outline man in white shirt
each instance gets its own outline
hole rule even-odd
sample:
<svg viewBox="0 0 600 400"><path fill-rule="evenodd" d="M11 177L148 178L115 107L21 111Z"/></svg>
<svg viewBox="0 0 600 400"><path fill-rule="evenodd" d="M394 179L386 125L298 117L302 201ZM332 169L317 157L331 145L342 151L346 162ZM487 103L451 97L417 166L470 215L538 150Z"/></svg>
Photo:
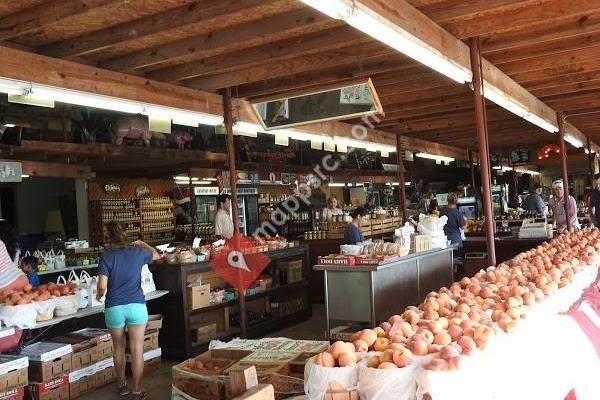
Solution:
<svg viewBox="0 0 600 400"><path fill-rule="evenodd" d="M577 204L573 196L568 196L569 206L569 217L566 216L565 209L564 189L562 180L555 180L552 185L553 197L548 204L553 211L554 217L554 223L558 231L568 228L581 229L577 216Z"/></svg>
<svg viewBox="0 0 600 400"><path fill-rule="evenodd" d="M222 194L218 196L217 203L217 207L218 209L215 218L215 235L220 238L227 239L231 239L234 233L234 229L233 222L230 216L231 196L227 194Z"/></svg>

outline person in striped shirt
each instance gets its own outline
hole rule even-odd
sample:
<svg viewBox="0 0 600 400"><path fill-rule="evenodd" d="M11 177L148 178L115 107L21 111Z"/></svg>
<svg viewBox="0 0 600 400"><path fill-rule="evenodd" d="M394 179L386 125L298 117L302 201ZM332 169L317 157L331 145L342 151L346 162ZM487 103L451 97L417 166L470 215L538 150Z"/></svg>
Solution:
<svg viewBox="0 0 600 400"><path fill-rule="evenodd" d="M18 268L16 260L18 258L17 239L11 226L5 221L0 228L0 289L19 290L23 288L28 282L26 275ZM15 334L4 338L0 338L0 353L14 350L13 349L18 345L23 331L15 329Z"/></svg>

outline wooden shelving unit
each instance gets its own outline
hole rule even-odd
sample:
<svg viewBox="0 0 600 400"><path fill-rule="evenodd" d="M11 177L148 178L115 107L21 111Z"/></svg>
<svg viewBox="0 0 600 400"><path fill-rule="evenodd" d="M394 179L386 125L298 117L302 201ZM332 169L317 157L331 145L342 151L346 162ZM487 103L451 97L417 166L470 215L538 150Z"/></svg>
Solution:
<svg viewBox="0 0 600 400"><path fill-rule="evenodd" d="M238 298L214 304L191 311L188 296L188 281L199 276L203 277L202 282L217 285L220 279L207 262L201 263L166 265L162 264L151 266L156 286L168 290L169 294L160 300L149 305L151 312L165 315L160 339L164 354L169 358L184 358L196 355L206 350L210 341L214 339L227 340L240 335ZM273 280L272 287L245 297L248 320L247 328L248 338L258 338L310 318L311 314L308 255L307 247L301 246L264 253L272 261L265 271ZM193 330L201 324L218 323L216 335L201 342L194 342ZM288 283L289 276L284 280L281 274L293 261L301 266L302 280ZM282 312L282 304L303 304L289 313ZM260 319L251 319L252 315L258 314L259 309L264 317ZM280 305L278 314L271 306L275 304Z"/></svg>
<svg viewBox="0 0 600 400"><path fill-rule="evenodd" d="M167 197L149 197L138 199L110 199L98 200L90 202L91 237L93 245L100 245L104 242L103 228L104 224L111 220L117 220L123 224L130 240L135 240L139 239L147 241L151 244L168 242L174 240L175 220L172 201Z"/></svg>

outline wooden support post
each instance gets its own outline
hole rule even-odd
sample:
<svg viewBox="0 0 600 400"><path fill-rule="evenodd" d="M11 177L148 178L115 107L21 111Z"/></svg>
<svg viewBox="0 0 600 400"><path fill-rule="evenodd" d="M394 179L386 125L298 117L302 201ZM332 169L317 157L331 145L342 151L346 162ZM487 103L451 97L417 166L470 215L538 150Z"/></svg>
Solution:
<svg viewBox="0 0 600 400"><path fill-rule="evenodd" d="M562 112L557 113L557 118L559 130L560 145L561 163L561 170L563 183L564 193L563 200L564 198L564 204L566 220L566 225L568 229L569 226L569 220L570 222L569 213L569 183L568 179L567 158L567 149L565 141L565 117Z"/></svg>
<svg viewBox="0 0 600 400"><path fill-rule="evenodd" d="M190 169L188 172L189 184L188 182L190 201L190 205L191 227L191 234L192 238L195 238L196 213L196 202L191 177L192 179L192 173Z"/></svg>
<svg viewBox="0 0 600 400"><path fill-rule="evenodd" d="M230 175L231 197L231 207L234 230L234 234L233 238L234 244L234 248L240 255L240 240L239 217L237 190L237 177L233 131L233 114L231 88L226 88L223 97L224 119L227 136L226 138L229 173ZM244 339L247 335L245 297L245 291L239 291L238 295L240 331L240 336ZM241 283L242 271L239 269L240 281Z"/></svg>
<svg viewBox="0 0 600 400"><path fill-rule="evenodd" d="M399 198L401 214L403 225L406 221L406 205L405 182L405 174L404 165L402 159L402 154L401 139L399 133L396 136L396 143L397 165L398 166L397 173L397 177L399 184ZM393 191L393 185L392 188Z"/></svg>
<svg viewBox="0 0 600 400"><path fill-rule="evenodd" d="M485 222L485 228L487 244L488 262L489 265L496 265L496 261L494 235L494 219L492 207L490 172L489 150L488 145L487 124L485 116L485 100L482 93L483 87L480 47L480 42L478 37L474 37L470 39L470 48L471 68L473 72L473 86L478 145L480 165L481 184L483 191L483 207Z"/></svg>
<svg viewBox="0 0 600 400"><path fill-rule="evenodd" d="M243 394L252 388L258 385L258 381L257 372L255 366L251 365L252 366L240 366L234 369L229 372L231 391L233 397L239 396Z"/></svg>
<svg viewBox="0 0 600 400"><path fill-rule="evenodd" d="M588 156L588 165L590 177L590 185L593 190L593 184L595 172L594 163L595 159L595 155L592 151L591 142L589 135L586 135Z"/></svg>

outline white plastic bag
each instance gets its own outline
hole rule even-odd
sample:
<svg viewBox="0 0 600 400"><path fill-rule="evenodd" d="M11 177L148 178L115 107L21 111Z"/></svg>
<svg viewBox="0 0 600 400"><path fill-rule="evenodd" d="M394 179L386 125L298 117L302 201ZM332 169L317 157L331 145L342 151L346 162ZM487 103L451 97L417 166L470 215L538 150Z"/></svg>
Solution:
<svg viewBox="0 0 600 400"><path fill-rule="evenodd" d="M329 387L330 383L335 382L348 391L356 390L358 385L359 373L358 365L347 367L324 367L314 364L314 359L310 358L305 365L304 380L304 386L305 392L309 400L322 400Z"/></svg>
<svg viewBox="0 0 600 400"><path fill-rule="evenodd" d="M61 249L55 254L54 259L54 269L65 269L66 267L66 258L64 253Z"/></svg>
<svg viewBox="0 0 600 400"><path fill-rule="evenodd" d="M37 314L35 303L32 302L28 304L11 306L0 306L0 321L6 326L15 326L21 328L35 327Z"/></svg>
<svg viewBox="0 0 600 400"><path fill-rule="evenodd" d="M84 292L79 296L85 299L86 305L88 307L93 307L103 305L104 303L96 299L97 294L98 276L90 276L87 271L82 271L80 278L80 292Z"/></svg>
<svg viewBox="0 0 600 400"><path fill-rule="evenodd" d="M55 298L56 303L55 312L55 316L59 317L71 315L76 313L79 307L79 299L77 295L68 295L64 296Z"/></svg>
<svg viewBox="0 0 600 400"><path fill-rule="evenodd" d="M362 363L359 366L359 382L358 386L361 400L386 400L390 399L399 400L416 400L416 375L417 365L413 363L407 367L395 369L384 369L370 368Z"/></svg>
<svg viewBox="0 0 600 400"><path fill-rule="evenodd" d="M55 266L55 255L53 250L51 250L45 253L42 252L43 256L44 263L46 266L46 270L50 271L56 269Z"/></svg>
<svg viewBox="0 0 600 400"><path fill-rule="evenodd" d="M144 265L141 271L141 286L144 294L146 294L150 292L156 291L156 287L154 282L152 273L151 273L147 264L145 265Z"/></svg>
<svg viewBox="0 0 600 400"><path fill-rule="evenodd" d="M54 313L56 306L56 299L52 298L44 301L39 301L35 302L36 315L36 322L42 322L50 320L54 318Z"/></svg>

